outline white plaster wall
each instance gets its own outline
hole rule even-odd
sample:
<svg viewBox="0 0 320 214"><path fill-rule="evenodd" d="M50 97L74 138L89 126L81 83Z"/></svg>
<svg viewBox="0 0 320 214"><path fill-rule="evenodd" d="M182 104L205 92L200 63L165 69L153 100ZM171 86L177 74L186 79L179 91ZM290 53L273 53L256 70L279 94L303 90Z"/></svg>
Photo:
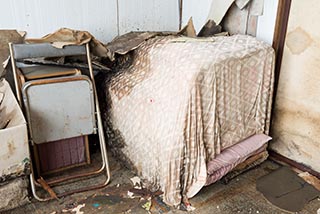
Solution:
<svg viewBox="0 0 320 214"><path fill-rule="evenodd" d="M183 0L182 22L182 27L187 24L190 17L192 17L195 28L197 33L199 32L207 20L208 15L210 10L212 0L200 0L202 1L196 0Z"/></svg>
<svg viewBox="0 0 320 214"><path fill-rule="evenodd" d="M27 37L41 37L62 27L65 27L82 30L86 30L93 34L95 37L103 42L108 42L113 39L117 35L132 31L142 31L146 30L153 31L174 31L178 30L179 24L179 0L90 0L54 0L0 0L0 29L15 29L27 31L28 33ZM182 25L185 25L192 15L197 33L206 21L210 8L212 0L183 0ZM275 20L278 0L265 0L264 15L259 18L258 24L257 37L272 45Z"/></svg>
<svg viewBox="0 0 320 214"><path fill-rule="evenodd" d="M28 32L27 37L41 37L62 27L65 27L82 30L87 30L100 40L104 42L110 41L113 37L117 35L117 5L115 0L94 0L90 1L82 0L57 0L53 1L49 0L0 0L1 4L0 21L0 29L16 29L26 31Z"/></svg>
<svg viewBox="0 0 320 214"><path fill-rule="evenodd" d="M27 37L41 37L62 27L66 27L74 29L86 30L93 34L96 38L103 42L108 42L118 35L131 31L143 30L158 31L165 31L178 30L179 24L179 17L178 0L103 0L43 0L0 0L0 29L14 29L28 31Z"/></svg>
<svg viewBox="0 0 320 214"><path fill-rule="evenodd" d="M122 34L132 31L177 31L179 27L179 5L178 0L118 0L119 9L118 13L119 15L119 33Z"/></svg>

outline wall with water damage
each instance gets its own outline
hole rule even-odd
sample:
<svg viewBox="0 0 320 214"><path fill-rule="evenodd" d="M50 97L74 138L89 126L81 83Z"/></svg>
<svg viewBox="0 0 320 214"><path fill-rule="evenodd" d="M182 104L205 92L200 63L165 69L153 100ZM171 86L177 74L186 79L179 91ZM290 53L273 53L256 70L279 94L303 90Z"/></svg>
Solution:
<svg viewBox="0 0 320 214"><path fill-rule="evenodd" d="M306 165L319 172L320 172L320 74L320 29L318 25L320 17L320 5L318 0L303 1L296 0L292 1L287 34L280 76L273 127L273 140L272 149L285 156L298 162Z"/></svg>

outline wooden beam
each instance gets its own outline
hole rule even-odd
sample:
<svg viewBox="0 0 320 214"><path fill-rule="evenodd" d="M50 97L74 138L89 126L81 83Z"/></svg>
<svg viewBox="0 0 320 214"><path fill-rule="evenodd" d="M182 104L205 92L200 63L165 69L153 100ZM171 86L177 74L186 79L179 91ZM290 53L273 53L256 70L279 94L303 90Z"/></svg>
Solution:
<svg viewBox="0 0 320 214"><path fill-rule="evenodd" d="M291 0L279 0L277 15L275 29L273 43L273 47L275 51L276 60L275 65L275 70L274 89L272 111L271 126L272 122L275 108L275 104L278 86L281 67L282 60L285 41L287 30L288 23L291 4Z"/></svg>
<svg viewBox="0 0 320 214"><path fill-rule="evenodd" d="M312 169L302 164L292 160L288 158L273 151L269 151L270 156L268 157L273 160L280 163L280 164L284 163L291 166L304 172L307 172L316 177L319 179L320 179L320 173L315 171Z"/></svg>
<svg viewBox="0 0 320 214"><path fill-rule="evenodd" d="M182 23L183 9L183 0L179 0L179 32L182 28Z"/></svg>

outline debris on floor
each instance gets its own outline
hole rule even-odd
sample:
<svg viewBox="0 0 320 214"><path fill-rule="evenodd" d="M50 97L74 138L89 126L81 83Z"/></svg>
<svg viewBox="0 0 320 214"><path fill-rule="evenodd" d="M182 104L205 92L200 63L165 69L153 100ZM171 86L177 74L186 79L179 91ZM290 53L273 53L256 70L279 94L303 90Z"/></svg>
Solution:
<svg viewBox="0 0 320 214"><path fill-rule="evenodd" d="M10 181L6 181L5 185L1 184L0 187L0 213L1 213L6 210L12 209L16 207L25 205L26 204L30 203L28 196L28 188L27 190L28 184L28 180L23 178L17 178L15 179Z"/></svg>
<svg viewBox="0 0 320 214"><path fill-rule="evenodd" d="M135 188L131 188L128 192L129 193L135 195L133 196L137 196L147 199L145 198L150 198L151 196L151 198L162 195L162 192L161 191L157 191L153 192L147 189L143 188L139 189Z"/></svg>
<svg viewBox="0 0 320 214"><path fill-rule="evenodd" d="M152 205L151 198L149 198L147 202L144 204L143 204L142 208L143 208L148 211L150 211Z"/></svg>
<svg viewBox="0 0 320 214"><path fill-rule="evenodd" d="M195 211L193 210L197 209L190 204L182 204L180 208L180 209L185 211L190 212ZM219 208L219 206L216 207Z"/></svg>
<svg viewBox="0 0 320 214"><path fill-rule="evenodd" d="M297 212L301 211L306 204L316 198L320 196L320 191L315 188L300 177L292 170L288 167L282 167L269 174L258 179L257 184L257 190L261 192L266 198L269 201L276 206L284 210L292 212Z"/></svg>
<svg viewBox="0 0 320 214"><path fill-rule="evenodd" d="M64 198L62 204L55 200L44 203L35 201L22 207L2 213L6 214L47 213L70 213L75 214L74 209L84 214L97 213L112 213L116 214L120 213L131 214L146 214L150 212L153 214L185 214L187 211L178 210L165 204L162 200L160 195L151 197L151 203L148 203L148 198L146 194L143 196L136 193L134 198L129 198L126 193L134 187L131 182L130 178L135 177L131 171L120 166L112 157L110 160L114 178L106 188L72 195ZM227 186L220 182L203 188L200 193L190 200L191 205L197 209L190 213L201 214L211 213L228 214L233 213L238 214L268 214L272 213L276 214L285 212L267 202L265 198L256 189L255 185L257 178L269 174L271 169L275 170L280 166L270 161L266 161L260 166L240 175L238 181L235 179L231 180ZM314 200L307 204L303 210L298 214L320 214L316 212L320 207L320 200ZM142 206L151 204L149 212ZM82 204L86 205L80 208ZM118 183L121 186L117 187ZM139 189L134 190L141 191Z"/></svg>
<svg viewBox="0 0 320 214"><path fill-rule="evenodd" d="M141 189L141 181L139 177L136 176L129 179L132 181L134 187L137 188Z"/></svg>
<svg viewBox="0 0 320 214"><path fill-rule="evenodd" d="M75 212L75 214L83 214L85 213L79 210L84 207L85 207L85 204L81 204L79 205L70 211Z"/></svg>
<svg viewBox="0 0 320 214"><path fill-rule="evenodd" d="M127 195L129 198L134 198L134 193L133 193L129 191L128 190Z"/></svg>

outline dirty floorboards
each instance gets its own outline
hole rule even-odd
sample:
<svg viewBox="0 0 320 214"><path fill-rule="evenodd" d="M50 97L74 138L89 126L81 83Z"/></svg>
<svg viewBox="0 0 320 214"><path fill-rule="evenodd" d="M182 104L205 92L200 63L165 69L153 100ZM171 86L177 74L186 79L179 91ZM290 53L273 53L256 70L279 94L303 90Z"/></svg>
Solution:
<svg viewBox="0 0 320 214"><path fill-rule="evenodd" d="M75 194L64 198L59 203L56 199L48 202L38 202L32 199L32 203L27 205L4 213L20 214L33 213L38 214L49 213L47 214L70 213L124 213L143 214L149 212L143 207L148 201L140 197L132 198L128 197L128 190L132 188L130 179L135 175L130 171L122 166L112 159L110 164L112 172L112 180L108 187L98 190ZM261 165L233 179L226 185L220 182L214 184L204 188L191 200L192 205L196 208L192 213L203 214L208 213L215 213L224 214L237 213L252 214L256 213L261 214L278 214L287 212L281 210L267 202L261 193L257 192L255 187L257 178L269 173L279 167L275 162L267 161ZM168 207L164 204L158 196L154 196L151 202L152 205L149 213L164 213L181 214L187 212ZM316 199L305 206L304 210L298 214L316 214L320 206L320 200ZM77 208L81 212L76 212Z"/></svg>

